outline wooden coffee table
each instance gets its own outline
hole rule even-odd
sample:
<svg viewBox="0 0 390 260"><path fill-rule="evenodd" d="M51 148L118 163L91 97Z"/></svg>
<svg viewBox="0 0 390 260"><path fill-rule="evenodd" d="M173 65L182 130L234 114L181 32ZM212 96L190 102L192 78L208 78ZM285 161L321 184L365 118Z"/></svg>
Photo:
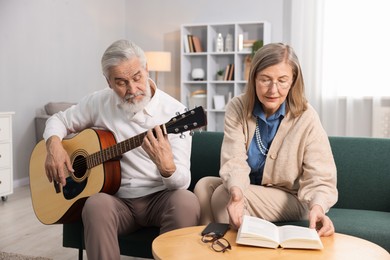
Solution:
<svg viewBox="0 0 390 260"><path fill-rule="evenodd" d="M197 226L174 230L163 234L157 237L152 244L152 250L154 258L159 260L190 259L202 260L211 259L293 259L324 259L328 260L335 259L390 259L390 254L383 248L369 241L352 236L336 233L332 236L328 237L321 237L324 249L318 250L281 249L283 248L273 249L239 245L235 243L237 232L232 230L228 231L225 237L230 243L233 248L224 253L220 252L216 252L211 248L210 243L202 243L200 234L205 226Z"/></svg>

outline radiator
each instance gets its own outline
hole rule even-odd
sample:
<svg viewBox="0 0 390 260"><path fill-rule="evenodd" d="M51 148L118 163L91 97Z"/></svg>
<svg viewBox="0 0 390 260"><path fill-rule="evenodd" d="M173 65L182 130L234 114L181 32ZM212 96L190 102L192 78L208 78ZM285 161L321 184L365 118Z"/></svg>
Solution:
<svg viewBox="0 0 390 260"><path fill-rule="evenodd" d="M374 106L373 109L372 131L372 137L390 138L390 106Z"/></svg>

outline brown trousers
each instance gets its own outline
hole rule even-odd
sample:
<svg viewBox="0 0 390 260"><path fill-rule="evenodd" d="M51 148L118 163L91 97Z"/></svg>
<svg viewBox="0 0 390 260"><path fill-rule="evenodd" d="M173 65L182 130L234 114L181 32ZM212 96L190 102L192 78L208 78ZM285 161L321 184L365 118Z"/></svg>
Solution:
<svg viewBox="0 0 390 260"><path fill-rule="evenodd" d="M285 191L275 188L256 185L250 185L248 189L244 191L243 190L245 207L244 214L258 217L270 221L290 221L294 220L307 219L309 212L307 206L299 201L297 197L294 195ZM230 199L230 194L223 184L221 178L217 177L205 177L197 182L194 191L199 200L201 208L201 215L200 224L205 225L211 222L229 223L229 216L227 210L227 205Z"/></svg>
<svg viewBox="0 0 390 260"><path fill-rule="evenodd" d="M120 259L120 254L118 240L118 235L124 235L146 226L153 226L160 227L160 234L171 230L189 226L194 226L198 225L200 214L200 207L197 197L191 192L187 190L165 190L144 197L132 199L123 199L103 193L96 194L88 198L83 208L82 215L87 256L89 260L113 260Z"/></svg>

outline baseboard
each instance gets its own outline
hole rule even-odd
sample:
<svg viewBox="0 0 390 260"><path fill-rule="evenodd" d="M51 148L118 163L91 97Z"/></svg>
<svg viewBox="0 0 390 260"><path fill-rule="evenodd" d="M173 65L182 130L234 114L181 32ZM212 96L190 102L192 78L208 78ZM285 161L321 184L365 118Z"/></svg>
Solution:
<svg viewBox="0 0 390 260"><path fill-rule="evenodd" d="M29 179L28 177L24 177L26 178L18 179L13 180L13 187L16 188L24 186L29 185Z"/></svg>

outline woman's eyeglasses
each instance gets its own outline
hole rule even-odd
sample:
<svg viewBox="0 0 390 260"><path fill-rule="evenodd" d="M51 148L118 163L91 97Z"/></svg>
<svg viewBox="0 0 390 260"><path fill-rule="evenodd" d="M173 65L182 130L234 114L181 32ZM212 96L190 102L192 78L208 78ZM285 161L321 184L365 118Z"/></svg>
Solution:
<svg viewBox="0 0 390 260"><path fill-rule="evenodd" d="M273 87L275 84L280 91L280 89L284 90L287 89L291 86L291 82L288 80L282 79L284 80L278 80L275 82L268 78L259 78L257 79L256 79L261 87L264 88L269 88L267 89L273 88Z"/></svg>
<svg viewBox="0 0 390 260"><path fill-rule="evenodd" d="M231 249L231 246L229 242L224 238L220 236L213 232L211 232L202 236L202 237L201 241L205 243L211 243L211 247L214 251L219 252L224 252Z"/></svg>

